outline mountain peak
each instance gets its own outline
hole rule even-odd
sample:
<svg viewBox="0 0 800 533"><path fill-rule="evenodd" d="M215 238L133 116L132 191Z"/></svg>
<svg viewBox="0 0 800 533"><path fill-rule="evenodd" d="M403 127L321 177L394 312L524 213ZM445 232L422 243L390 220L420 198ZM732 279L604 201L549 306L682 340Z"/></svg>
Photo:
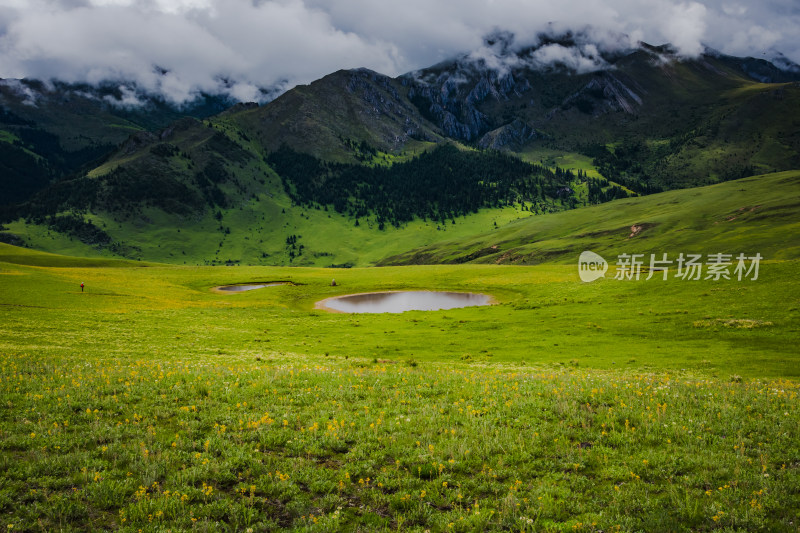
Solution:
<svg viewBox="0 0 800 533"><path fill-rule="evenodd" d="M499 55L503 55L509 52L514 44L515 36L513 32L502 30L497 30L484 37L483 42L484 46L490 48L495 49Z"/></svg>

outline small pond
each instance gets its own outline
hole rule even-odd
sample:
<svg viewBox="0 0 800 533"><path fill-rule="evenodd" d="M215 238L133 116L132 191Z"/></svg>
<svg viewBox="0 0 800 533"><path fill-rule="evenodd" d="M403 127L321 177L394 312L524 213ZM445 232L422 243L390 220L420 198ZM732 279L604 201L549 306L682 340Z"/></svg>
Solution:
<svg viewBox="0 0 800 533"><path fill-rule="evenodd" d="M317 303L317 308L347 313L398 313L415 310L429 311L488 305L492 302L488 295L471 293L442 292L426 291L403 291L401 292L385 292L357 294L331 298Z"/></svg>
<svg viewBox="0 0 800 533"><path fill-rule="evenodd" d="M290 282L268 282L264 283L243 284L219 286L214 288L213 290L218 292L231 293L243 292L267 287L292 284Z"/></svg>

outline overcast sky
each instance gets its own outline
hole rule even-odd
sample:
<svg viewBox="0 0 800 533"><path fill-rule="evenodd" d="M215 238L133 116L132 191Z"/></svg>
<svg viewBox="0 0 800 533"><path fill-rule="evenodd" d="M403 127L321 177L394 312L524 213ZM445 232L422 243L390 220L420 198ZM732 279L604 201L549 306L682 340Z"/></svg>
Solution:
<svg viewBox="0 0 800 533"><path fill-rule="evenodd" d="M228 89L240 100L256 99L256 86L267 87L283 83L283 87L306 83L342 68L366 67L392 76L431 65L455 55L480 49L483 36L498 29L513 32L518 45L532 44L538 33L550 27L581 29L591 24L598 41L619 43L608 35L624 34L630 42L673 43L685 56L697 55L705 44L728 54L764 57L778 50L800 64L800 0L406 0L402 2L379 0L0 0L0 77L53 79L95 82L110 79L128 79L179 102L199 90L215 91L224 79L236 81Z"/></svg>

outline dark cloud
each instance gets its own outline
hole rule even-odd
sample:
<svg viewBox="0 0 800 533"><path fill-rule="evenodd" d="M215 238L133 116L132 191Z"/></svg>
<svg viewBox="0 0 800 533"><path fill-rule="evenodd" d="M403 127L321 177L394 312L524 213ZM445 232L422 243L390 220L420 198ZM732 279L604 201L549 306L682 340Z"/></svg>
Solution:
<svg viewBox="0 0 800 533"><path fill-rule="evenodd" d="M602 0L460 0L456 3L443 0L407 0L402 3L377 0L0 0L0 77L58 78L68 81L130 80L179 102L199 91L225 90L241 100L262 98L259 88L306 83L335 70L363 66L391 75L418 69L467 51L479 56L493 52L483 46L483 36L500 30L513 33L517 47L533 44L540 32L589 27L595 44L601 48L627 47L641 39L656 44L671 42L685 56L702 52L704 43L726 53L761 57L780 50L791 60L800 61L800 44L796 37L800 16L797 0ZM601 65L589 43L577 50L549 47L530 60L535 62L564 61L580 69L591 69Z"/></svg>

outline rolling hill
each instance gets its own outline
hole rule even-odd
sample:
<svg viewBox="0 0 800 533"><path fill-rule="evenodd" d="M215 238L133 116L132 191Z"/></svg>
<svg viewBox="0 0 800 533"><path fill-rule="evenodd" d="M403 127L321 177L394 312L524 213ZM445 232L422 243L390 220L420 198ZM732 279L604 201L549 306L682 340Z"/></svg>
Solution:
<svg viewBox="0 0 800 533"><path fill-rule="evenodd" d="M498 229L465 239L448 240L384 259L379 265L459 263L534 264L546 262L575 262L582 251L591 250L610 260L623 253L668 254L674 258L681 253L700 253L761 254L764 258L786 260L800 257L800 176L800 171L788 171L696 188L664 192L645 197L622 199L611 203L517 221Z"/></svg>
<svg viewBox="0 0 800 533"><path fill-rule="evenodd" d="M171 103L158 96L145 93L124 85L108 83L97 86L28 80L0 79L0 186L3 190L0 205L23 202L40 190L83 169L88 170L106 158L133 133L162 128L184 116L205 117L219 113L234 103L229 97L202 95L184 105Z"/></svg>
<svg viewBox="0 0 800 533"><path fill-rule="evenodd" d="M625 52L590 55L578 37L567 35L530 49L512 51L500 41L486 42L494 55L492 61L472 54L394 79L363 69L336 72L306 86L295 87L267 105L239 104L202 119L185 116L157 130L155 120L176 117L167 113L121 117L112 113L95 119L106 126L94 128L75 121L70 131L93 130L96 139L118 140L106 131L125 129L127 137L111 154L93 168L57 178L21 204L6 206L1 214L7 229L0 239L54 252L198 264L364 265L383 261L406 262L497 260L497 253L482 250L498 227L511 233L521 226L502 227L513 220L589 206L616 199L800 168L800 86L795 73L762 60L726 56L710 51L696 59L679 59L669 48L644 45ZM503 261L540 260L537 251L509 236ZM585 63L537 62L543 51L573 54ZM586 216L583 209L559 215L558 221L579 220ZM42 158L7 133L7 145ZM649 222L643 212L639 219L603 231ZM446 239L449 244L405 253ZM201 116L214 106L211 99L196 114ZM785 186L791 198L796 182ZM542 256L560 256L555 248Z"/></svg>

